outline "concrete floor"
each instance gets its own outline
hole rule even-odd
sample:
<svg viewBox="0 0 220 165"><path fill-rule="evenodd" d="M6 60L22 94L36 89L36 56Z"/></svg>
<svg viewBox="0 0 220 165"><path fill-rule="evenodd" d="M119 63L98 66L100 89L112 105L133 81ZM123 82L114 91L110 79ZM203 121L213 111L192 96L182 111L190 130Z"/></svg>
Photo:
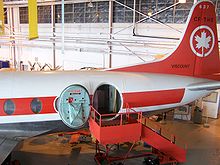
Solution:
<svg viewBox="0 0 220 165"><path fill-rule="evenodd" d="M70 135L60 137L55 134L52 135L46 135L38 137L31 138L26 140L22 143L13 151L12 156L12 160L19 160L22 165L44 165L48 164L59 165L96 165L94 160L95 148L95 143L89 143L69 144ZM143 158L132 159L126 161L126 165L142 164ZM150 151L150 149L145 147L142 145L137 145L134 149L133 153ZM120 154L122 154L122 152L126 153L128 148L131 144L130 143L121 145L121 149Z"/></svg>
<svg viewBox="0 0 220 165"><path fill-rule="evenodd" d="M22 165L49 164L58 165L95 165L94 158L95 149L95 145L91 143L83 143L75 145L69 144L69 136L58 137L56 133L52 135L46 135L38 137L31 138L26 140L18 146L15 150L12 155L12 159L19 159ZM156 125L160 125L162 128L162 133L170 132L176 135L177 139L177 143L183 146L184 143L187 143L188 147L187 154L187 162L183 165L220 165L220 119L214 120L215 119L209 120L210 128L204 128L202 124L194 124L190 121L171 120L162 125L157 122L156 121ZM138 164L142 164L144 158L139 158L137 159L124 161L126 165ZM137 146L135 150L143 151L148 150L141 146Z"/></svg>
<svg viewBox="0 0 220 165"><path fill-rule="evenodd" d="M169 132L174 132L177 137L177 142L180 136L181 140L186 142L188 146L187 153L187 162L183 164L186 165L220 165L220 119L215 120L210 118L208 124L209 122L210 127L209 128L205 128L202 124L194 124L190 121L191 122L181 121L171 121L167 122L167 124L163 126L167 128L171 131Z"/></svg>

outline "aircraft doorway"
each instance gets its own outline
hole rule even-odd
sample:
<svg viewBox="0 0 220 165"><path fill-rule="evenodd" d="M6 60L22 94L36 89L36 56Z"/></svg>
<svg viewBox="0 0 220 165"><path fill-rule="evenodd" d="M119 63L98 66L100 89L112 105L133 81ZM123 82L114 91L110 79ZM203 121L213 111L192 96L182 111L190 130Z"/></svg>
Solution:
<svg viewBox="0 0 220 165"><path fill-rule="evenodd" d="M100 86L99 86L96 90L94 94L93 101L93 107L101 114L107 114L114 113L118 113L121 108L122 102L120 94L117 89L113 86L108 84L104 84Z"/></svg>

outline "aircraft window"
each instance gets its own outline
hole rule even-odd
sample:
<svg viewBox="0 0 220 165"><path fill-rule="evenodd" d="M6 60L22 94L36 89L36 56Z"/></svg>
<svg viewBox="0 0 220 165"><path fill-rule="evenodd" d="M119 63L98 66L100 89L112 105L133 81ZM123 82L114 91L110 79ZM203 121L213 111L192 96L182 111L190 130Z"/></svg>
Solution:
<svg viewBox="0 0 220 165"><path fill-rule="evenodd" d="M34 98L31 103L31 109L35 114L40 113L40 112L42 109L42 103L38 98Z"/></svg>
<svg viewBox="0 0 220 165"><path fill-rule="evenodd" d="M15 105L13 101L9 99L5 101L4 106L4 112L9 115L12 115L14 113L15 109Z"/></svg>
<svg viewBox="0 0 220 165"><path fill-rule="evenodd" d="M59 99L59 97L57 97L56 99L55 97L54 104L54 108L57 113L58 111Z"/></svg>
<svg viewBox="0 0 220 165"><path fill-rule="evenodd" d="M119 111L121 107L122 103L121 97L119 91L113 86L108 84L104 84L100 86L96 89L93 99L93 107L101 114L107 114L120 112Z"/></svg>

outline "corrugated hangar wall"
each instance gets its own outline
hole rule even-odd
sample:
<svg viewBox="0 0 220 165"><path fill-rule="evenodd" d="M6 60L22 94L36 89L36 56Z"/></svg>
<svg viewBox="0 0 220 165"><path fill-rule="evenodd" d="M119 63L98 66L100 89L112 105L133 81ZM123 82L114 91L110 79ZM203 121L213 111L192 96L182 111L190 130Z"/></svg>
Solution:
<svg viewBox="0 0 220 165"><path fill-rule="evenodd" d="M144 0L136 0L136 10L146 15L157 13L167 8L165 11L155 15L152 19L148 19L134 26L133 21L137 22L145 17L137 12L133 20L133 12L129 7L133 8L134 0L122 0L112 3L112 10L111 10L109 1L91 1L91 3L86 1L71 1L65 2L65 38L64 55L61 50L62 46L61 37L61 6L60 2L39 2L38 9L38 17L39 39L29 41L27 38L28 32L28 24L27 3L22 1L16 1L16 4L11 1L5 1L5 10L6 36L1 37L0 60L10 60L14 68L19 68L20 61L25 65L29 65L29 60L32 64L37 61L42 67L45 64L54 65L54 55L55 57L55 66L62 66L66 70L79 69L83 67L87 67L108 68L110 60L109 56L112 55L112 67L154 60L164 55L168 55L178 43L178 40L164 40L133 36L133 32L138 35L158 36L174 38L180 38L185 27L187 18L191 7L195 1L190 0L183 4L174 5L176 0L165 1L159 0L154 1ZM217 17L219 23L220 21L220 2L213 1L216 5ZM40 70L36 66L35 70ZM157 20L162 22L158 24ZM173 5L175 7L168 8Z"/></svg>

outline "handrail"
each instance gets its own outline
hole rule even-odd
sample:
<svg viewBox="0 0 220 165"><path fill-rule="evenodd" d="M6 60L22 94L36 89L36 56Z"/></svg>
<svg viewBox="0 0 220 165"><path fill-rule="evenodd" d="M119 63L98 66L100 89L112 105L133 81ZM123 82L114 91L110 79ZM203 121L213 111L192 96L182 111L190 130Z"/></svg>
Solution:
<svg viewBox="0 0 220 165"><path fill-rule="evenodd" d="M90 106L93 111L97 111L95 112L100 116L106 117L111 116L119 115L122 114L126 114L124 113L129 114L137 114L142 112L138 112L132 109L128 109L134 112L122 112L118 113L104 114L100 114L94 107Z"/></svg>
<svg viewBox="0 0 220 165"><path fill-rule="evenodd" d="M128 112L128 109L126 109L126 112L115 113L107 114L100 114L94 107L90 106L91 112L91 116L100 127L102 127L103 121L112 121L118 117L120 118L118 126L119 125L124 125L123 122L123 117L126 116L126 119L131 119L131 116L129 115L137 115L136 123L137 121L137 123L141 123L142 121L142 112ZM106 117L111 117L111 118L107 120ZM133 111L135 110L129 109L129 111ZM128 124L130 123L125 123Z"/></svg>
<svg viewBox="0 0 220 165"><path fill-rule="evenodd" d="M165 138L173 143L177 142L175 141L179 142L184 145L185 150L187 150L188 146L187 145L185 141L184 143L184 140L177 136L171 133L171 131L164 129L162 134L161 129L162 128L159 124L151 122L149 122L150 120L146 118L145 117L143 121L143 117L142 112L136 112L136 111L132 109L131 110L127 104L126 106L126 112L115 113L107 114L100 114L94 107L90 106L91 108L91 116L100 127L104 126L103 125L103 122L110 121L114 121L117 117L120 118L114 125L116 125L115 124L120 126L125 124L123 121L123 117L126 116L126 119L132 119L130 115L134 114L137 115L136 122L137 123L141 123L147 126L147 121L152 124L154 128L151 128L152 130L158 132L159 130L159 134L163 136L163 134L170 135L168 138L165 135L164 138ZM108 119L104 118L106 117L111 117ZM92 114L93 112L94 114L94 115ZM125 123L128 124L130 123ZM155 127L156 125L156 129ZM132 111L134 112L131 112Z"/></svg>
<svg viewBox="0 0 220 165"><path fill-rule="evenodd" d="M146 127L147 125L147 121L153 125L154 125L154 127L156 126L157 128L150 128L154 131L156 131L158 130L154 130L158 128L159 132L160 130L159 134L168 140L169 140L173 143L174 141L174 143L178 142L184 145L184 149L186 150L188 149L188 145L187 144L182 138L171 133L171 131L167 129L163 128L163 133L162 133L161 129L162 131L162 127L157 123L155 123L146 118L144 118L144 123L143 123ZM169 139L162 134L164 134L170 135Z"/></svg>
<svg viewBox="0 0 220 165"><path fill-rule="evenodd" d="M127 103L125 103L125 105L126 111L131 110L129 111L138 112L136 111L130 107L131 106Z"/></svg>

